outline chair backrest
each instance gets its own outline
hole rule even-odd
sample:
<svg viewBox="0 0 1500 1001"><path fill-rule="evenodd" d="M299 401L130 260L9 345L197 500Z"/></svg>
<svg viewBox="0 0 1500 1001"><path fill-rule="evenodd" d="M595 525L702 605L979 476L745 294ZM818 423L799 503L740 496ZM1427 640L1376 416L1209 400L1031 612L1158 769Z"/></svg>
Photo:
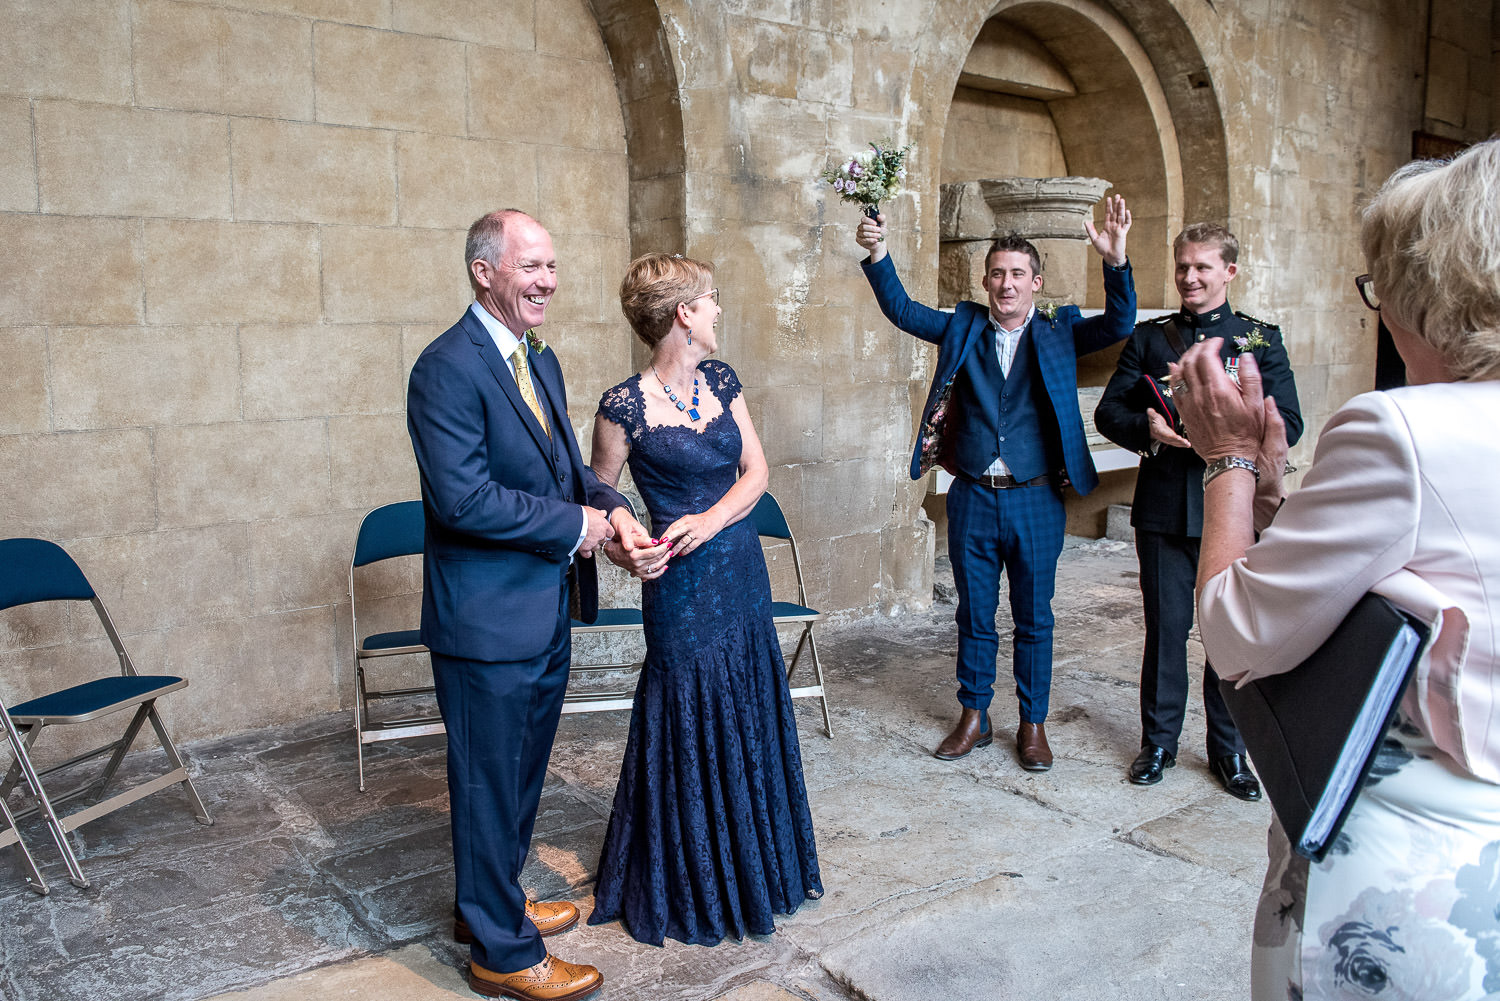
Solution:
<svg viewBox="0 0 1500 1001"><path fill-rule="evenodd" d="M369 512L362 521L358 531L353 566L358 567L394 557L422 554L425 519L422 501L413 500L384 505Z"/></svg>
<svg viewBox="0 0 1500 1001"><path fill-rule="evenodd" d="M768 491L762 494L750 516L760 536L791 540L792 534L780 505L772 494Z"/></svg>
<svg viewBox="0 0 1500 1001"><path fill-rule="evenodd" d="M59 546L49 541L31 538L0 539L0 610L34 602L56 600L93 600L96 592L72 558Z"/></svg>

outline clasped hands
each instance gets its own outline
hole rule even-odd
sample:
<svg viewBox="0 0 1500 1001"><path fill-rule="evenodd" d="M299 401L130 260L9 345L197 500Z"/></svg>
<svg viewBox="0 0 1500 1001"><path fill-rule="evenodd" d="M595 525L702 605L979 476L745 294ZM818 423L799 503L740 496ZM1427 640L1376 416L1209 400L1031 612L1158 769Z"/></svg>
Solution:
<svg viewBox="0 0 1500 1001"><path fill-rule="evenodd" d="M707 512L683 516L672 523L659 538L654 538L625 508L617 508L609 518L615 530L612 538L604 542L602 549L611 561L641 580L655 580L665 573L672 557L685 555L696 550L713 538L721 528Z"/></svg>
<svg viewBox="0 0 1500 1001"><path fill-rule="evenodd" d="M1274 492L1279 496L1288 453L1285 424L1272 396L1264 396L1261 376L1253 354L1247 352L1240 355L1237 380L1226 373L1220 352L1223 339L1213 338L1192 345L1176 363L1169 364L1169 379L1175 405L1194 450L1207 462L1233 455L1253 460L1260 472L1259 493Z"/></svg>

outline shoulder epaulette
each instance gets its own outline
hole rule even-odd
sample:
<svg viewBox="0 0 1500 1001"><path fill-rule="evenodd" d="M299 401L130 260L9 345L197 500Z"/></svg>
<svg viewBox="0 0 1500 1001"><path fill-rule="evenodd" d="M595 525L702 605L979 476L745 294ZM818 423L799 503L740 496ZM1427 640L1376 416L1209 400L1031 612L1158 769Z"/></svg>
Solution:
<svg viewBox="0 0 1500 1001"><path fill-rule="evenodd" d="M1175 318L1175 314L1170 313L1154 317L1141 322L1145 324L1151 324L1162 325Z"/></svg>
<svg viewBox="0 0 1500 1001"><path fill-rule="evenodd" d="M1241 311L1235 311L1234 315L1239 318L1252 324L1271 330L1279 330L1279 326L1273 323L1268 322L1255 317Z"/></svg>

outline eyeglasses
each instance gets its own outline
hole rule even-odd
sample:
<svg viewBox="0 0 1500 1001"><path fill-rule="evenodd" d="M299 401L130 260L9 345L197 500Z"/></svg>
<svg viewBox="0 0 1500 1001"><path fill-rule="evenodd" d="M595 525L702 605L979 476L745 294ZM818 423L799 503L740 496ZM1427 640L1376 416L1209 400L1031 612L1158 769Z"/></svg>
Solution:
<svg viewBox="0 0 1500 1001"><path fill-rule="evenodd" d="M716 306L719 302L719 290L716 288L712 288L706 292L692 298L687 302L692 302L705 297L711 297Z"/></svg>
<svg viewBox="0 0 1500 1001"><path fill-rule="evenodd" d="M1361 274L1354 279L1355 284L1364 303L1370 310L1379 311L1380 307L1380 299L1373 285L1373 277L1368 274Z"/></svg>

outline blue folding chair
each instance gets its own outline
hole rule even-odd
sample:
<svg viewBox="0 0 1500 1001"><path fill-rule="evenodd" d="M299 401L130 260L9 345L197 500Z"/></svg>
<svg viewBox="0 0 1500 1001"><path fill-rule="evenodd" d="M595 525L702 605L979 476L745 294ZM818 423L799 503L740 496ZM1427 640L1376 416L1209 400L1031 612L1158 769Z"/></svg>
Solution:
<svg viewBox="0 0 1500 1001"><path fill-rule="evenodd" d="M772 601L773 618L776 624L798 624L802 626L793 656L787 667L787 676L789 685L805 646L810 652L815 684L790 688L791 697L817 697L820 701L827 737L832 738L831 719L824 679L813 633L813 625L824 618L823 613L808 606L804 579L795 539L777 499L768 491L764 492L750 515L759 537L788 543L797 584L797 602Z"/></svg>
<svg viewBox="0 0 1500 1001"><path fill-rule="evenodd" d="M434 694L434 686L381 689L371 688L364 663L375 658L428 653L417 628L381 632L361 638L358 626L356 569L387 560L422 555L425 518L421 500L385 504L367 513L359 525L349 573L350 612L355 661L355 717L359 791L366 791L362 749L367 744L419 736L443 734L445 729L441 716L434 713L375 721L370 714L370 703L385 699L404 698Z"/></svg>
<svg viewBox="0 0 1500 1001"><path fill-rule="evenodd" d="M71 882L83 888L89 884L65 835L77 828L171 785L180 783L200 824L212 823L157 710L156 699L187 686L187 680L176 676L139 676L104 605L76 563L60 546L44 540L19 538L0 541L0 610L44 601L79 600L91 602L118 657L120 674L91 681L35 698L5 710L14 729L13 751L17 757L0 786L0 800L6 799L24 774L38 803L15 816L21 819L41 812L68 867ZM129 708L135 711L121 738L39 771L33 764L32 750L45 727L86 723ZM149 721L171 766L167 773L106 798L100 799L142 728ZM41 778L108 754L104 769L96 778L59 795L48 794ZM57 807L79 798L92 804L67 815L58 814Z"/></svg>

